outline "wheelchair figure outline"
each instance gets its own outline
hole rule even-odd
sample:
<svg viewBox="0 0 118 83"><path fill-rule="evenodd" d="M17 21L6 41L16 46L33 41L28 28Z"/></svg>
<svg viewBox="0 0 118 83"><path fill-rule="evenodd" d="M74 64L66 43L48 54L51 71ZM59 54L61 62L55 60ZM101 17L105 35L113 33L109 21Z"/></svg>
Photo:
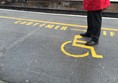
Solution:
<svg viewBox="0 0 118 83"><path fill-rule="evenodd" d="M86 42L87 41L79 40L83 37L79 35L75 35L73 41L68 41L64 42L61 46L61 50L65 55L70 56L76 58L81 58L86 57L90 55L89 51L86 52L82 54L72 54L66 51L65 48L66 45L72 43L73 48L74 47L78 47L86 49L89 49L93 58L103 58L103 56L102 55L98 55L95 50L93 46L88 46L84 45Z"/></svg>

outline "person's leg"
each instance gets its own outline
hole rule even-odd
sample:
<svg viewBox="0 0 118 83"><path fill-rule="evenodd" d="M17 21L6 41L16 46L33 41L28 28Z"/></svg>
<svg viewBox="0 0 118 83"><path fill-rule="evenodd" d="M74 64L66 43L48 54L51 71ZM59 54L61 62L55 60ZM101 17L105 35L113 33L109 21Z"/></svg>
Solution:
<svg viewBox="0 0 118 83"><path fill-rule="evenodd" d="M101 30L102 20L102 11L100 9L99 11L95 11L91 14L93 14L92 17L92 21L91 19L92 25L91 24L92 27L91 33L92 39L93 41L98 42L99 40Z"/></svg>
<svg viewBox="0 0 118 83"><path fill-rule="evenodd" d="M91 27L92 23L91 22L92 18L91 20L92 15L90 11L87 11L87 31L84 33L79 34L84 37L91 37L91 30L92 32L91 28L92 29Z"/></svg>
<svg viewBox="0 0 118 83"><path fill-rule="evenodd" d="M89 28L90 26L90 31L92 39L90 40L92 41L87 42L86 45L94 45L98 44L101 30L102 18L102 10L97 10L99 11L89 11L88 25ZM88 31L89 31L89 30L88 29Z"/></svg>
<svg viewBox="0 0 118 83"><path fill-rule="evenodd" d="M87 14L87 28L88 26L86 34L87 33L91 35L92 27L92 15L93 15L91 11L88 11Z"/></svg>

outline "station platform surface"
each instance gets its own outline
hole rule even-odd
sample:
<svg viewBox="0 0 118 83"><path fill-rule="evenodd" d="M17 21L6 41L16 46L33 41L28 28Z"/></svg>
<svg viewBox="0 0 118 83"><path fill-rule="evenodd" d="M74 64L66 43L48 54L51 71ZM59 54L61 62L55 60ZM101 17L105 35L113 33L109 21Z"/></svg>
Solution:
<svg viewBox="0 0 118 83"><path fill-rule="evenodd" d="M86 32L87 27L86 16L74 15L59 14L43 13L39 12L21 11L14 10L0 9L0 80L5 82L6 83L118 83L118 18L113 18L103 17L102 29L100 38L99 45L92 47L94 46L85 46L84 43L89 40L91 39L89 38L83 38L78 34Z"/></svg>

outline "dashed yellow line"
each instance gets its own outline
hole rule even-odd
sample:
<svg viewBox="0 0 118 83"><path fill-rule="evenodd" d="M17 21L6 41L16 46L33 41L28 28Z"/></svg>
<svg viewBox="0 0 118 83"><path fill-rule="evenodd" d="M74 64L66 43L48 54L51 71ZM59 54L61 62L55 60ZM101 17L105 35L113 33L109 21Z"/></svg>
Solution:
<svg viewBox="0 0 118 83"><path fill-rule="evenodd" d="M107 32L105 31L103 31L103 35L106 36L107 34Z"/></svg>
<svg viewBox="0 0 118 83"><path fill-rule="evenodd" d="M114 32L110 32L110 36L114 37L113 36L116 34Z"/></svg>
<svg viewBox="0 0 118 83"><path fill-rule="evenodd" d="M86 28L88 27L86 26L75 24L69 24L57 22L52 22L46 21L36 20L30 19L20 18L14 17L4 16L0 16L0 18L3 18L17 20L22 20L34 22L38 22L42 23L40 22L45 23L55 24L62 25L72 27ZM102 28L102 30L113 31L117 31L118 33L118 29L113 28L115 29L111 28Z"/></svg>

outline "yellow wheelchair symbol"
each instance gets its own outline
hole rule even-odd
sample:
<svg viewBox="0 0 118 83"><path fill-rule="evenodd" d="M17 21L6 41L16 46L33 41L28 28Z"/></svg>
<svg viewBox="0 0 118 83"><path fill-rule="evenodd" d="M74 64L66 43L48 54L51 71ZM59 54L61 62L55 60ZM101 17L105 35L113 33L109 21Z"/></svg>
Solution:
<svg viewBox="0 0 118 83"><path fill-rule="evenodd" d="M76 58L80 58L89 56L89 51L83 54L72 54L68 52L65 50L65 46L70 43L72 43L72 46L77 47L88 49L90 50L92 57L97 58L103 58L103 56L102 55L98 55L95 51L94 47L93 46L89 46L83 45L87 42L81 40L77 40L82 38L83 37L79 35L75 35L74 40L73 41L69 41L65 42L61 45L61 51L65 54L72 57ZM78 43L79 43L79 44L78 45Z"/></svg>

